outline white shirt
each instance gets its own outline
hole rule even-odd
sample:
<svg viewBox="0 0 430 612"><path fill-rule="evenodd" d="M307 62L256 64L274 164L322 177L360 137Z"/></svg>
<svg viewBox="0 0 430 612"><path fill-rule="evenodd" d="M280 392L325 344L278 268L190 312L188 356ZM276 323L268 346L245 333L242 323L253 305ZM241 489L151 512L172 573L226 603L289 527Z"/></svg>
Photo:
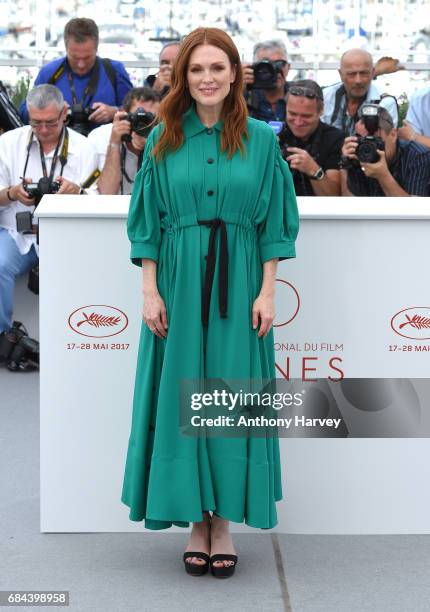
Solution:
<svg viewBox="0 0 430 612"><path fill-rule="evenodd" d="M102 125L89 133L88 138L95 147L98 153L98 166L101 172L104 167L106 159L108 147L110 141L112 130L112 123ZM138 164L139 160L137 155L131 151L126 147L125 163L124 165L127 176L131 179L132 183L129 183L125 176L122 177L123 185L123 194L127 195L131 193L134 180L138 170ZM116 194L121 194L120 186Z"/></svg>
<svg viewBox="0 0 430 612"><path fill-rule="evenodd" d="M29 142L31 130L31 126L25 126L7 132L0 136L0 190L21 183L27 156L27 149ZM67 161L62 174L64 178L77 184L84 183L97 167L97 154L91 143L83 136L68 127L69 141ZM35 206L26 206L17 200L6 205L0 205L0 227L4 227L15 241L21 254L28 253L33 243L38 253L35 234L29 235L16 232L16 213L26 211L30 212L34 211ZM35 137L31 146L26 172L26 178L31 178L33 182L37 182L43 175L39 143ZM44 156L47 172L50 173L55 150L55 148ZM58 159L53 179L60 174L61 165ZM38 222L34 218L33 223ZM61 151L62 142L59 149Z"/></svg>
<svg viewBox="0 0 430 612"><path fill-rule="evenodd" d="M323 88L324 100L324 110L320 120L339 129L348 135L353 135L355 132L355 125L347 112L347 121L344 127L342 119L346 104L345 95L341 97L340 107L337 116L333 122L331 120L335 105L336 92L341 87L342 83L337 84ZM396 128L398 124L398 111L396 101L391 96L387 96L380 101L379 105L385 108L390 114ZM372 100L376 100L380 98L381 94L375 84L371 82L364 102L368 102Z"/></svg>

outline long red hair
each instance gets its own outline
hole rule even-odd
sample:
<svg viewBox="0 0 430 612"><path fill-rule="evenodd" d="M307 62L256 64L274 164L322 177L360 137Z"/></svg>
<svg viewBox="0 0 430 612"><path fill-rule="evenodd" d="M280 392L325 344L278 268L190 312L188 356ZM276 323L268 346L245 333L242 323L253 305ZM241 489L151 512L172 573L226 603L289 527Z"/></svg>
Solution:
<svg viewBox="0 0 430 612"><path fill-rule="evenodd" d="M207 28L199 27L187 35L182 42L173 68L171 89L160 105L159 118L163 123L163 129L159 140L152 151L157 161L163 158L167 152L176 150L183 144L184 136L182 129L182 115L189 109L193 102L187 86L187 73L190 55L197 46L205 44L216 46L226 53L232 66L236 71L235 79L227 96L224 100L220 118L224 121L224 127L221 138L221 151L227 151L227 155L230 159L239 148L242 154L244 150L243 137L248 138L246 121L248 113L247 108L243 95L243 80L241 63L239 53L232 39L223 31L217 28Z"/></svg>

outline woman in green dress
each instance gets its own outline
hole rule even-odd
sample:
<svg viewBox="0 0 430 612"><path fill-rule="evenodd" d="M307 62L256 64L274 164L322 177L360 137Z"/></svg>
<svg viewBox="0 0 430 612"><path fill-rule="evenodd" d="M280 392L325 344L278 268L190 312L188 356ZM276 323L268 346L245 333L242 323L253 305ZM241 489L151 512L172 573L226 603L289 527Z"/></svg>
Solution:
<svg viewBox="0 0 430 612"><path fill-rule="evenodd" d="M149 135L142 166L134 184L128 219L128 235L131 242L131 261L143 269L144 308L137 366L131 430L121 499L130 509L129 520L144 521L146 528L155 530L194 523L183 559L187 573L200 576L210 568L214 576L225 577L233 573L238 559L229 530L229 520L268 530L277 524L276 501L283 499L278 436L189 436L181 429L180 381L188 380L227 379L257 380L275 378L273 329L275 276L278 260L295 257L295 241L298 229L298 213L292 180L287 163L282 159L274 131L265 123L249 118L243 96L242 70L238 50L229 36L217 28L198 28L183 39L173 72L171 89L160 108L161 123Z"/></svg>

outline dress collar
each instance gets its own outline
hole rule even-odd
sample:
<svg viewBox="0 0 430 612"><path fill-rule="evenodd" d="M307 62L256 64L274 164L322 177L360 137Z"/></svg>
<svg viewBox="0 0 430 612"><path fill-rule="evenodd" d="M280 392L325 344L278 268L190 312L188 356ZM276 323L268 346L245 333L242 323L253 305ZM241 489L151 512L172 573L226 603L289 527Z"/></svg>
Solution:
<svg viewBox="0 0 430 612"><path fill-rule="evenodd" d="M182 126L185 137L188 138L192 137L208 129L201 121L197 114L194 104L183 114L183 122ZM224 122L220 119L212 128L216 129L220 132L223 130Z"/></svg>

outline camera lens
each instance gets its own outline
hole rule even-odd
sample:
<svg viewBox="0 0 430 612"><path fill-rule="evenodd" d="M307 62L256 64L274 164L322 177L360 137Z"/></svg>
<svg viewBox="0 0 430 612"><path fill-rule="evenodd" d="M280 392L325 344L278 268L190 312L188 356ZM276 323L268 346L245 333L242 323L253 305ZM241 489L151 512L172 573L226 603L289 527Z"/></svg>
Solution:
<svg viewBox="0 0 430 612"><path fill-rule="evenodd" d="M369 163L373 163L379 159L377 152L377 148L375 142L365 142L360 144L357 148L357 155L358 159L362 162Z"/></svg>

